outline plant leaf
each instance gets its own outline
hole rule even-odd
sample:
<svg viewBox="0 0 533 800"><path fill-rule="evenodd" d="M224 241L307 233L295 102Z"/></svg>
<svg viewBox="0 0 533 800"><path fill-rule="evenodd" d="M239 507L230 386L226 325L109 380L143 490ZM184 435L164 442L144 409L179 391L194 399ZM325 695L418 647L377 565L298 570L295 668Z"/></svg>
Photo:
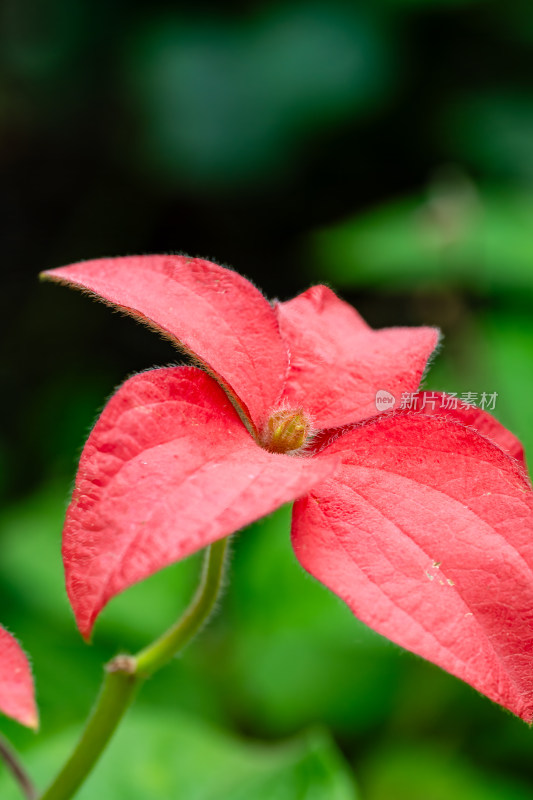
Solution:
<svg viewBox="0 0 533 800"><path fill-rule="evenodd" d="M201 361L245 408L258 428L279 394L287 369L287 351L281 339L273 310L267 301L249 281L235 272L204 260L172 255L153 255L104 259L84 262L44 272L42 276L89 292L168 336Z"/></svg>
<svg viewBox="0 0 533 800"><path fill-rule="evenodd" d="M146 371L128 380L110 400L91 434L81 457L74 492L66 517L63 540L63 552L68 593L81 633L88 638L97 614L112 597L143 578L233 532L303 494L333 471L339 459L298 458L267 452L255 443L219 385L200 369L183 367Z"/></svg>
<svg viewBox="0 0 533 800"><path fill-rule="evenodd" d="M311 415L317 428L326 428L344 425L376 415L376 393L381 389L398 396L405 391L416 391L429 358L437 345L439 334L437 329L425 327L372 330L354 309L325 286L315 286L290 301L278 304L276 308L282 334L287 342L290 354L290 370L282 398L289 406L303 406Z"/></svg>
<svg viewBox="0 0 533 800"><path fill-rule="evenodd" d="M33 728L38 728L38 715L35 702L33 681L30 667L26 656L17 642L4 628L0 627L0 711L24 725Z"/></svg>
<svg viewBox="0 0 533 800"><path fill-rule="evenodd" d="M459 423L439 417L393 414L352 429L322 452L343 456L343 469L294 505L293 546L302 566L342 598L359 618L383 635L451 672L529 722L533 717L533 495L525 471L498 446Z"/></svg>
<svg viewBox="0 0 533 800"><path fill-rule="evenodd" d="M523 468L527 471L525 457L524 448L520 440L515 436L488 412L473 405L463 405L459 401L456 408L443 408L442 405L450 396L440 392L420 392L420 402L418 406L421 414L428 415L443 416L474 429L480 434L491 440L519 462ZM424 398L437 398L434 403L430 402L424 403Z"/></svg>

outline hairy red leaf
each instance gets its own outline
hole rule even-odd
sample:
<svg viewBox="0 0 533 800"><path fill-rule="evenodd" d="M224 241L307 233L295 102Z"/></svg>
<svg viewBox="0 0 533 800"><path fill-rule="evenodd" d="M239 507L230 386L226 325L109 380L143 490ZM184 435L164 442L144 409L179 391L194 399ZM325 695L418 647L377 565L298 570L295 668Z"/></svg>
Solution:
<svg viewBox="0 0 533 800"><path fill-rule="evenodd" d="M86 290L166 334L199 359L240 400L258 429L264 421L265 415L280 394L287 369L287 350L280 336L274 311L262 294L247 280L235 272L204 260L173 255L154 255L104 259L84 262L44 272L43 277Z"/></svg>
<svg viewBox="0 0 533 800"><path fill-rule="evenodd" d="M306 459L271 453L259 447L245 428L225 394L213 379L196 368L182 367L147 371L128 380L109 402L89 438L81 458L74 492L67 514L63 540L63 552L68 593L81 633L88 638L96 616L109 599L135 582L233 532L301 495L333 471L339 458Z"/></svg>
<svg viewBox="0 0 533 800"><path fill-rule="evenodd" d="M527 470L523 445L518 439L489 413L482 409L472 405L464 405L458 402L456 407L442 408L448 396L446 393L432 392L421 392L420 412L426 415L443 416L456 421L474 429L479 433L497 444L514 458ZM434 404L430 402L424 404L423 399L424 394L428 397L434 396L438 399Z"/></svg>
<svg viewBox="0 0 533 800"><path fill-rule="evenodd" d="M232 272L205 261L175 256L149 256L88 262L49 272L45 276L88 290L165 333L199 358L219 383L195 368L156 369L131 378L109 402L85 446L65 526L63 548L69 596L82 634L89 636L96 616L111 597L160 568L182 558L297 497L292 532L295 551L304 567L341 597L361 619L381 633L458 676L525 719L533 720L533 498L520 443L487 413L473 407L444 408L438 393L433 407L377 415L377 393L383 389L385 400L415 391L439 337L435 328L371 330L357 312L321 285L273 309L251 284ZM246 429L228 398L257 426L255 439ZM289 444L302 445L297 457L282 452ZM315 430L313 442L304 442L309 426Z"/></svg>
<svg viewBox="0 0 533 800"><path fill-rule="evenodd" d="M317 428L341 426L376 415L375 399L377 390L385 390L399 397L402 392L416 391L429 358L437 345L439 334L435 328L393 328L373 331L352 307L341 300L325 286L315 286L297 297L276 307L282 335L286 341L290 352L290 369L283 396L284 401L291 406L303 405L312 416Z"/></svg>
<svg viewBox="0 0 533 800"><path fill-rule="evenodd" d="M4 628L0 627L0 711L8 716L29 727L38 728L38 715L34 697L34 689L31 671L27 658L17 642Z"/></svg>
<svg viewBox="0 0 533 800"><path fill-rule="evenodd" d="M533 494L523 469L500 448L464 425L441 417L418 414L392 414L353 428L322 452L343 456L343 469L295 504L292 535L295 551L302 566L342 598L359 618L383 635L453 673L529 722L533 719Z"/></svg>

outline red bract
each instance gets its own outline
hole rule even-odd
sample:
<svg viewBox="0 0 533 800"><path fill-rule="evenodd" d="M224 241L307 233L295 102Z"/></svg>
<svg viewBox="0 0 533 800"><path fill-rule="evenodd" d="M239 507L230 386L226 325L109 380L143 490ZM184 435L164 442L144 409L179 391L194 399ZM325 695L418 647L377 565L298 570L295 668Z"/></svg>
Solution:
<svg viewBox="0 0 533 800"><path fill-rule="evenodd" d="M376 414L376 392L415 392L438 338L437 330L396 328L373 332L355 311L323 286L315 287L289 302L270 305L248 281L231 271L202 260L175 256L150 256L92 261L46 272L45 276L91 292L166 334L203 366L151 370L129 379L109 402L84 448L65 526L63 548L68 593L82 634L88 638L97 615L110 598L155 571L231 533L286 502L295 500L292 540L299 563L346 602L356 615L378 632L448 670L528 721L533 717L533 497L519 442L487 413L470 407Z"/></svg>
<svg viewBox="0 0 533 800"><path fill-rule="evenodd" d="M26 656L14 638L4 629L0 626L0 711L8 716L29 727L36 728L38 724L37 710L35 705L33 684L31 672Z"/></svg>

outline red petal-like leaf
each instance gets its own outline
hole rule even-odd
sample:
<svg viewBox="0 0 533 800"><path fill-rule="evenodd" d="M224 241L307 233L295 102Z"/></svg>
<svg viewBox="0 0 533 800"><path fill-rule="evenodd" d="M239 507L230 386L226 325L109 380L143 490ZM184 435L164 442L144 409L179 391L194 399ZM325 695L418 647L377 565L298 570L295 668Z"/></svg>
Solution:
<svg viewBox="0 0 533 800"><path fill-rule="evenodd" d="M110 400L90 436L80 461L75 488L65 523L63 549L68 594L82 635L88 637L97 615L107 601L133 583L231 533L301 495L332 472L339 460L300 458L270 453L260 448L247 431L222 389L202 370L184 367L146 371L128 380Z"/></svg>
<svg viewBox="0 0 533 800"><path fill-rule="evenodd" d="M498 447L462 424L436 417L398 414L378 418L348 432L322 452L342 455L344 464L337 474L294 505L293 543L298 559L307 570L341 597L363 622L399 644L446 669L529 722L533 716L533 494L522 468Z"/></svg>
<svg viewBox="0 0 533 800"><path fill-rule="evenodd" d="M4 628L0 627L0 711L10 717L31 728L38 728L38 716L34 696L34 689L31 671L27 658L17 642Z"/></svg>
<svg viewBox="0 0 533 800"><path fill-rule="evenodd" d="M474 429L482 435L496 443L518 461L526 469L525 455L523 446L519 439L515 436L493 417L490 413L473 405L463 404L458 400L456 409L454 406L453 398L445 393L433 392L420 392L417 404L417 411L422 414L436 416L444 416Z"/></svg>
<svg viewBox="0 0 533 800"><path fill-rule="evenodd" d="M280 335L274 311L268 302L250 282L235 272L204 260L173 255L155 255L104 259L84 262L44 272L43 276L90 292L180 342L181 346L192 353L212 371L244 404L256 426L260 428L268 411L280 393L287 370L287 352Z"/></svg>
<svg viewBox="0 0 533 800"><path fill-rule="evenodd" d="M289 406L302 406L313 416L315 427L324 428L344 425L377 415L376 392L383 390L399 397L402 392L416 391L429 358L437 344L439 332L432 328L393 328L374 331L366 324L355 310L324 286L315 286L292 300L276 307L282 335L287 343L290 355L290 369L283 398Z"/></svg>

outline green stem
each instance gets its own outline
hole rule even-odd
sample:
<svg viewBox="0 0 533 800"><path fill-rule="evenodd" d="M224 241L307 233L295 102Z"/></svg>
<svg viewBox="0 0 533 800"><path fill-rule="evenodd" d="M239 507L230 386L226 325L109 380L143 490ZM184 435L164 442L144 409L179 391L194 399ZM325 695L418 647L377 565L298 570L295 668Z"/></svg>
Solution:
<svg viewBox="0 0 533 800"><path fill-rule="evenodd" d="M207 549L200 583L196 595L182 617L162 636L135 656L119 655L107 665L105 679L96 705L72 754L49 788L41 795L41 800L70 800L89 775L111 738L125 712L131 703L136 692L145 679L167 663L190 642L205 624L214 608L223 584L225 560L228 538L214 543Z"/></svg>
<svg viewBox="0 0 533 800"><path fill-rule="evenodd" d="M107 672L96 705L83 733L73 753L50 787L42 796L42 800L65 800L72 797L90 772L108 743L130 703L137 688L138 681L134 673L117 672Z"/></svg>
<svg viewBox="0 0 533 800"><path fill-rule="evenodd" d="M217 541L210 546L207 559L205 559L200 583L191 604L179 620L164 634L158 639L136 655L137 669L137 674L147 677L159 669L171 660L177 652L181 651L199 631L211 615L223 584L228 538Z"/></svg>

